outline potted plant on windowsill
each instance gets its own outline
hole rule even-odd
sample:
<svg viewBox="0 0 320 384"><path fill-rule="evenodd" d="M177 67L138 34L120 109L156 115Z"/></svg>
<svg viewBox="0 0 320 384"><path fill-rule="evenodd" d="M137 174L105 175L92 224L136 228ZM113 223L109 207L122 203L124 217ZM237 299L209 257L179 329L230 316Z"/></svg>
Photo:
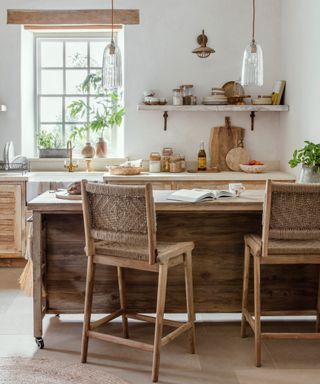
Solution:
<svg viewBox="0 0 320 384"><path fill-rule="evenodd" d="M39 134L37 136L37 140L39 151L39 158L67 158L67 149L63 147L63 143L61 138L58 133L54 133L48 132L44 130L40 130Z"/></svg>
<svg viewBox="0 0 320 384"><path fill-rule="evenodd" d="M123 117L125 113L125 110L120 103L121 98L117 91L110 92L106 91L101 85L102 81L101 74L98 72L93 74L89 74L83 83L79 87L83 94L94 93L93 102L89 103L81 99L73 101L68 107L71 117L77 119L84 119L87 111L89 115L89 122L73 129L70 138L73 142L78 137L83 140L87 132L97 133L99 138L97 143L95 152L97 157L103 158L107 156L107 143L105 140L105 134L108 129L108 135L111 135L111 129L118 127L122 124ZM83 153L86 153L85 148L90 148L90 143L86 143Z"/></svg>
<svg viewBox="0 0 320 384"><path fill-rule="evenodd" d="M289 161L289 165L294 168L301 164L302 165L302 169L300 173L299 182L302 183L320 183L320 143L318 144L309 141L305 141L305 146L301 149L298 150L296 149L293 154L293 158Z"/></svg>

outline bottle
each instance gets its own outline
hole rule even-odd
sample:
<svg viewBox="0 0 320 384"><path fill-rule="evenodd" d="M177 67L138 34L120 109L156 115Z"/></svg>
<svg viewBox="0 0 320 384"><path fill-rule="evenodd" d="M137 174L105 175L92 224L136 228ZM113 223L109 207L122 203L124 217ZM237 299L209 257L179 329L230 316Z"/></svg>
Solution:
<svg viewBox="0 0 320 384"><path fill-rule="evenodd" d="M207 167L206 154L204 147L204 142L201 142L200 145L200 149L198 153L198 171L206 171Z"/></svg>

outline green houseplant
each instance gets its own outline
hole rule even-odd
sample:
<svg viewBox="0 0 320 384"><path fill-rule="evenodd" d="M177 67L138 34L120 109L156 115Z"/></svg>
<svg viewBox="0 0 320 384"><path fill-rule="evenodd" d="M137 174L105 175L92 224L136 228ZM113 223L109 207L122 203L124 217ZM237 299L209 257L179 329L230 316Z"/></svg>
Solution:
<svg viewBox="0 0 320 384"><path fill-rule="evenodd" d="M293 158L289 161L289 165L294 168L301 164L302 168L300 175L299 182L302 183L320 183L320 143L316 144L309 141L305 141L305 146L300 149L296 149L293 154Z"/></svg>
<svg viewBox="0 0 320 384"><path fill-rule="evenodd" d="M104 141L106 130L110 136L112 127L116 127L121 126L125 110L120 103L120 96L117 91L109 92L104 89L101 84L102 82L101 73L97 73L89 74L83 83L79 87L82 93L86 94L89 93L94 94L94 103L88 103L82 99L77 100L71 103L68 107L71 118L77 118L84 119L87 113L89 113L89 122L80 126L75 127L70 135L70 139L74 142L77 137L81 140L86 136L87 132L97 133L99 140L96 145L96 155L99 157L106 157L107 151L107 143Z"/></svg>
<svg viewBox="0 0 320 384"><path fill-rule="evenodd" d="M58 133L54 133L43 130L40 130L37 136L37 142L39 150L39 158L67 158L67 149L63 145L61 137Z"/></svg>

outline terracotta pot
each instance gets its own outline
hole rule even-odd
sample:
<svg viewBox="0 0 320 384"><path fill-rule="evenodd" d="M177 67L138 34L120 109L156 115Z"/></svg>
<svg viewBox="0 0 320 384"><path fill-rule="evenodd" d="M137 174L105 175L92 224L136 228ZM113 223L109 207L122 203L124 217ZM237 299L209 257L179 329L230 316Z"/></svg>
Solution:
<svg viewBox="0 0 320 384"><path fill-rule="evenodd" d="M83 148L81 152L82 156L85 158L93 158L95 154L95 150L93 146L89 143L91 142L87 142L85 146Z"/></svg>
<svg viewBox="0 0 320 384"><path fill-rule="evenodd" d="M99 140L96 144L96 156L100 158L103 158L107 156L107 143L103 138L99 138Z"/></svg>

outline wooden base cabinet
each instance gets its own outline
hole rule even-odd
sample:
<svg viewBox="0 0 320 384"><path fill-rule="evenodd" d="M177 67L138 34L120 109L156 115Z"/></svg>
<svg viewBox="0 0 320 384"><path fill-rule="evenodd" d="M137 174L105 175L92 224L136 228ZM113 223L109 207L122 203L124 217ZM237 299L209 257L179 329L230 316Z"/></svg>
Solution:
<svg viewBox="0 0 320 384"><path fill-rule="evenodd" d="M24 258L25 248L25 224L26 190L25 182L0 182L0 265L10 265L7 259L13 259Z"/></svg>

